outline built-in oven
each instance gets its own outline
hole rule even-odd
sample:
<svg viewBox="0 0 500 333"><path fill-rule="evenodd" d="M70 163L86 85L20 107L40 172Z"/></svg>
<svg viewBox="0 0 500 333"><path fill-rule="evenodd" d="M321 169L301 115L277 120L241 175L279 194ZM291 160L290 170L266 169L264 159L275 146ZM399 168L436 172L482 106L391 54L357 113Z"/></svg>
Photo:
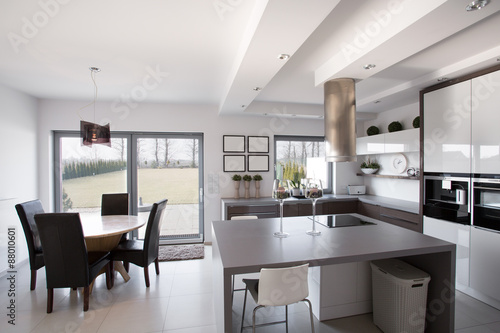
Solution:
<svg viewBox="0 0 500 333"><path fill-rule="evenodd" d="M479 227L496 231L500 231L500 177L494 178L480 178L476 176L472 179L473 183L473 225Z"/></svg>
<svg viewBox="0 0 500 333"><path fill-rule="evenodd" d="M470 176L463 174L449 174L427 173L424 176L424 194L423 215L429 217L467 225L471 225L470 186Z"/></svg>

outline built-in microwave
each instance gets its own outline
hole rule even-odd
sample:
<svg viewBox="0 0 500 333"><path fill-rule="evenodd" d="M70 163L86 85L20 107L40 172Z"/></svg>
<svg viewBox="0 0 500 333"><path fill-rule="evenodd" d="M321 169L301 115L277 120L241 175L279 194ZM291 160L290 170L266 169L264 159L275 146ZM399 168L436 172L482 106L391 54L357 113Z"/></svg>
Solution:
<svg viewBox="0 0 500 333"><path fill-rule="evenodd" d="M470 176L463 174L452 174L424 173L424 194L423 215L429 217L467 225L471 225L471 210L469 194L470 194Z"/></svg>
<svg viewBox="0 0 500 333"><path fill-rule="evenodd" d="M500 178L473 178L473 225L479 227L491 230L500 231Z"/></svg>

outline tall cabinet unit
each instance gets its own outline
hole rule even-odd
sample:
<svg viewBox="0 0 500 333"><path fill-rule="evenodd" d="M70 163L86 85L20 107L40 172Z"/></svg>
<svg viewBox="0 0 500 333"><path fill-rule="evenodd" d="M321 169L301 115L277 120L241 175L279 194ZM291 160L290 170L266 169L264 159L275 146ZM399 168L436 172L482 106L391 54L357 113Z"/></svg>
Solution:
<svg viewBox="0 0 500 333"><path fill-rule="evenodd" d="M471 81L469 80L441 89L424 94L424 119L423 123L424 135L423 143L424 147L424 172L453 173L470 173L471 157Z"/></svg>
<svg viewBox="0 0 500 333"><path fill-rule="evenodd" d="M472 93L471 97L472 107L472 150L473 154L472 165L472 173L491 174L500 174L500 131L498 125L500 122L500 71L497 71L472 79Z"/></svg>

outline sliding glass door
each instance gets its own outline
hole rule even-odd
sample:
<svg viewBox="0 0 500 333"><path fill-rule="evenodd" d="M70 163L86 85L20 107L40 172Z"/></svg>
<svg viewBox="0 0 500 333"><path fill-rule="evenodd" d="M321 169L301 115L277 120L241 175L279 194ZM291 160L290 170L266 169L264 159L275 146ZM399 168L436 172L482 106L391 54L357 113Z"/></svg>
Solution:
<svg viewBox="0 0 500 333"><path fill-rule="evenodd" d="M82 214L99 214L102 193L110 193L129 192L131 199L130 214L147 216L154 202L167 198L168 202L161 228L161 243L182 243L203 241L203 168L202 160L203 135L199 133L157 133L153 134L125 133L111 133L111 147L103 145L82 146L78 132L55 132L55 192L56 212L78 212ZM143 238L145 227L135 232L135 236Z"/></svg>

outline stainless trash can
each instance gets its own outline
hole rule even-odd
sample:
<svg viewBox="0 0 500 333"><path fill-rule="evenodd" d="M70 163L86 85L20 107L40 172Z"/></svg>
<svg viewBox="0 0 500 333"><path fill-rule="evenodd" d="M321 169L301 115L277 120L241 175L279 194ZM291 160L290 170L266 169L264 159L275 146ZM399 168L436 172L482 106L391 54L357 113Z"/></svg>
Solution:
<svg viewBox="0 0 500 333"><path fill-rule="evenodd" d="M425 272L398 259L385 259L371 262L372 274L373 316L374 323L385 333L422 333L425 329L425 318L428 284L430 280L430 276Z"/></svg>

